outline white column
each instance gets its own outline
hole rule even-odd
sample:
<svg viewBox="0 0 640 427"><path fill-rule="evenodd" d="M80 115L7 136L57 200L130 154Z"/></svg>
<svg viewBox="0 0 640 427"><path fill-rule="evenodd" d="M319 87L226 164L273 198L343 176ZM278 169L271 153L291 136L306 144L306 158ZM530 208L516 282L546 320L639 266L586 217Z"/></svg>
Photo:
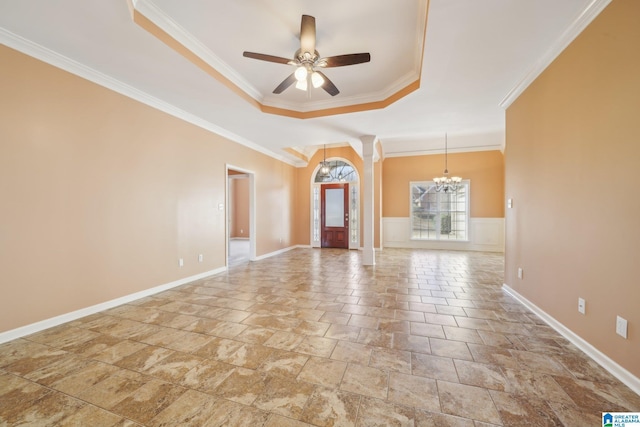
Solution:
<svg viewBox="0 0 640 427"><path fill-rule="evenodd" d="M363 200L364 204L363 209L363 265L375 265L374 238L374 162L375 144L377 140L377 136L368 135L360 137L363 147L363 159L364 163L363 184Z"/></svg>

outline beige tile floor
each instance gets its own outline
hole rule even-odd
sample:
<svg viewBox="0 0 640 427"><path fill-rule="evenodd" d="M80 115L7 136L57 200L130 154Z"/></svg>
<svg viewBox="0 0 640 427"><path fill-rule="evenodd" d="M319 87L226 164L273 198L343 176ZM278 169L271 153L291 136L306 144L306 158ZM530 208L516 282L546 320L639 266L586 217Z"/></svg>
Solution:
<svg viewBox="0 0 640 427"><path fill-rule="evenodd" d="M501 290L504 257L494 254L387 249L377 255L377 267L361 267L361 252L341 250L297 249L266 260L235 266L225 273L202 280L54 328L0 345L0 426L223 426L279 427L296 426L599 426L602 411L640 411L640 398Z"/></svg>

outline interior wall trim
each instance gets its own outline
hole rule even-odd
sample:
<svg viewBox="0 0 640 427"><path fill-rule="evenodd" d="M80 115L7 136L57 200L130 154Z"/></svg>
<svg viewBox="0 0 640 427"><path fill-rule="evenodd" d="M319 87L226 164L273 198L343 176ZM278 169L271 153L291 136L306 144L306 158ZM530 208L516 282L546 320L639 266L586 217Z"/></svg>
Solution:
<svg viewBox="0 0 640 427"><path fill-rule="evenodd" d="M419 15L422 29L422 42L416 52L415 69L391 84L387 89L367 96L354 96L337 100L310 102L301 107L286 103L276 97L270 96L266 98L251 84L219 58L196 37L190 33L150 0L130 0L129 4L133 22L227 87L239 96L265 113L300 119L315 118L385 108L419 88L422 74L422 56L424 49L428 16L429 0L421 2L424 9Z"/></svg>
<svg viewBox="0 0 640 427"><path fill-rule="evenodd" d="M223 137L273 158L293 166L299 166L300 162L292 160L286 157L273 152L240 136L171 104L161 100L105 74L54 51L15 34L5 29L0 27L0 43L27 55L120 94L177 118Z"/></svg>
<svg viewBox="0 0 640 427"><path fill-rule="evenodd" d="M412 156L435 155L444 154L444 149L440 148L424 148L426 149L401 151L396 151L389 153L385 153L385 158L406 157ZM447 150L449 154L454 153L465 153L487 151L502 151L503 149L502 142L501 144L476 146L471 145L458 147L452 149L450 148Z"/></svg>
<svg viewBox="0 0 640 427"><path fill-rule="evenodd" d="M538 59L533 66L507 94L499 104L503 109L507 109L527 88L560 54L606 7L612 0L593 0L585 9L572 23L567 29L550 47L543 56Z"/></svg>
<svg viewBox="0 0 640 427"><path fill-rule="evenodd" d="M16 339L65 323L121 305L143 298L207 277L227 271L226 266L216 269L194 275L151 288L108 301L47 319L24 326L15 329L0 333L0 344L9 341Z"/></svg>
<svg viewBox="0 0 640 427"><path fill-rule="evenodd" d="M495 218L469 217L469 241L425 240L412 239L410 235L411 217L382 217L382 248L406 248L440 250L454 250L496 252L504 253L505 243L505 218Z"/></svg>
<svg viewBox="0 0 640 427"><path fill-rule="evenodd" d="M533 303L506 284L501 287L509 294L537 315L551 327L590 357L606 370L634 391L635 393L640 394L640 379L600 351L588 342L572 331Z"/></svg>
<svg viewBox="0 0 640 427"><path fill-rule="evenodd" d="M254 257L256 258L251 259L251 261L257 261L272 257L278 255L282 254L295 249L298 248L308 248L311 246L305 245L294 245L285 248L268 253L258 256Z"/></svg>

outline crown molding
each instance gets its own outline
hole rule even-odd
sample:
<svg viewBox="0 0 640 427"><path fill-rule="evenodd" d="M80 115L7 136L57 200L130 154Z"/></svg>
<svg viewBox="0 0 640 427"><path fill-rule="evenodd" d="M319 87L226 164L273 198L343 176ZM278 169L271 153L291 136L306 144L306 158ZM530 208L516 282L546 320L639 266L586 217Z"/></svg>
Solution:
<svg viewBox="0 0 640 427"><path fill-rule="evenodd" d="M258 107L262 112L300 119L312 118L384 108L419 88L422 71L422 62L425 43L429 0L423 0L418 20L420 24L418 29L422 32L422 42L416 45L415 68L393 82L385 89L366 94L321 101L300 103L288 102L269 94L263 95L250 83L231 67L219 58L196 37L180 25L151 0L129 0L130 10L134 22L217 80L224 84L241 97Z"/></svg>
<svg viewBox="0 0 640 427"><path fill-rule="evenodd" d="M545 53L543 56L538 59L530 71L526 73L516 85L507 94L499 104L503 109L507 109L527 88L562 52L601 12L612 0L593 0L585 9L572 23L568 28Z"/></svg>
<svg viewBox="0 0 640 427"><path fill-rule="evenodd" d="M384 158L404 157L408 157L426 155L444 154L446 152L441 148L437 148L433 149L412 150L402 151L384 151ZM450 154L455 153L462 153L486 151L502 151L501 145L485 145L481 146L467 146L454 148L450 148L446 151Z"/></svg>
<svg viewBox="0 0 640 427"><path fill-rule="evenodd" d="M279 109L295 111L301 113L310 113L323 110L331 110L339 108L348 108L359 105L373 104L385 101L403 90L408 86L420 81L420 74L414 71L411 71L400 78L383 90L363 95L355 95L337 100L330 100L306 102L301 105L296 103L284 101L274 96L268 96L264 98L262 104L267 107L273 107Z"/></svg>
<svg viewBox="0 0 640 427"><path fill-rule="evenodd" d="M297 166L299 162L294 159L277 154L257 144L197 116L176 107L171 104L161 100L105 74L13 33L0 26L0 42L11 48L51 65L106 88L139 102L223 137L246 147L293 166Z"/></svg>
<svg viewBox="0 0 640 427"><path fill-rule="evenodd" d="M248 82L230 66L216 55L197 38L174 20L165 12L151 0L133 0L133 6L135 10L143 15L175 40L213 68L251 97L257 101L261 101L262 96L258 90Z"/></svg>

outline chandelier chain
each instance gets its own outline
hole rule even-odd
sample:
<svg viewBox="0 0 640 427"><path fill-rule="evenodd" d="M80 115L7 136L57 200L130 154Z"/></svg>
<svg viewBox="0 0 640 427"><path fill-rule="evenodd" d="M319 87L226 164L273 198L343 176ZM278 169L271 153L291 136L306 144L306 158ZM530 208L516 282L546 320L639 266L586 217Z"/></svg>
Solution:
<svg viewBox="0 0 640 427"><path fill-rule="evenodd" d="M435 187L436 191L453 192L457 191L458 185L462 182L462 178L455 176L453 177L449 177L448 164L448 142L447 133L445 133L445 168L443 174L445 175L441 177L432 178L436 185Z"/></svg>

